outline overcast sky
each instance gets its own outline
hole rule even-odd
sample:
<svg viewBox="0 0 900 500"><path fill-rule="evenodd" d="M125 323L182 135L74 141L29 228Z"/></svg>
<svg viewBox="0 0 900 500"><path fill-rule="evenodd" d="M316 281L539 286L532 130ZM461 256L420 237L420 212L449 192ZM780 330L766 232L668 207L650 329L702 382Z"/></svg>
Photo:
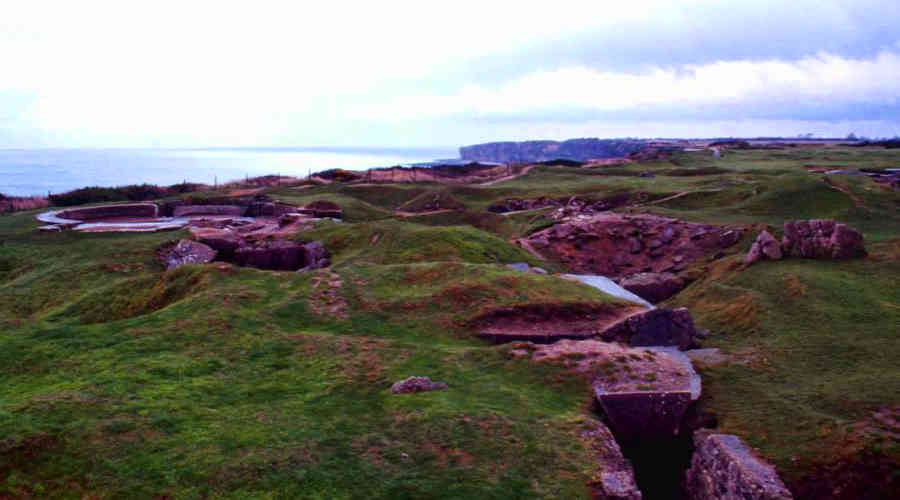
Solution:
<svg viewBox="0 0 900 500"><path fill-rule="evenodd" d="M6 3L0 16L0 147L401 146L453 146L485 141L580 137L741 136L800 134L894 136L900 131L900 2L893 0L606 1L503 2L486 0L349 2L181 1L28 1Z"/></svg>

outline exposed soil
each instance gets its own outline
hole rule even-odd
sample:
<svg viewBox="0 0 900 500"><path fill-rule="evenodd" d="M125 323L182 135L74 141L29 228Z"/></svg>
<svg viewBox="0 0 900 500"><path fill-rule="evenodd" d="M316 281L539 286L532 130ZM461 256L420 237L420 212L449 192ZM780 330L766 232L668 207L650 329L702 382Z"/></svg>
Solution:
<svg viewBox="0 0 900 500"><path fill-rule="evenodd" d="M527 237L528 244L545 257L562 263L573 272L587 274L599 274L609 277L622 277L641 272L678 272L683 270L692 262L705 257L712 256L736 244L743 237L744 231L742 227L727 227L693 223L651 215L625 215L613 213L604 213L592 217L584 218L573 218Z"/></svg>
<svg viewBox="0 0 900 500"><path fill-rule="evenodd" d="M554 198L540 197L531 199L511 198L495 203L488 207L488 211L501 214L531 210L548 207L559 209L554 215L555 218L562 218L573 215L589 215L644 202L651 196L647 193L641 192L631 192L629 193L621 193L599 199L595 199L576 196L570 196Z"/></svg>
<svg viewBox="0 0 900 500"><path fill-rule="evenodd" d="M607 328L632 315L646 310L640 306L624 306L600 304L531 304L493 310L474 319L469 323L479 331L478 336L498 343L514 341L529 341L539 343L550 343L564 339L587 339L603 333Z"/></svg>
<svg viewBox="0 0 900 500"><path fill-rule="evenodd" d="M315 315L322 316L335 317L341 319L347 319L347 303L341 295L340 290L343 283L339 275L331 270L326 270L316 274L312 279L312 291L308 301L310 308Z"/></svg>
<svg viewBox="0 0 900 500"><path fill-rule="evenodd" d="M787 483L796 498L853 500L858 499L889 499L896 498L896 492L900 491L900 460L896 443L900 442L900 406L896 405L879 409L868 417L850 426L850 430L843 439L835 444L841 458L829 463L817 464L811 473ZM868 443L874 440L884 442L884 451L878 447L864 449L862 443Z"/></svg>

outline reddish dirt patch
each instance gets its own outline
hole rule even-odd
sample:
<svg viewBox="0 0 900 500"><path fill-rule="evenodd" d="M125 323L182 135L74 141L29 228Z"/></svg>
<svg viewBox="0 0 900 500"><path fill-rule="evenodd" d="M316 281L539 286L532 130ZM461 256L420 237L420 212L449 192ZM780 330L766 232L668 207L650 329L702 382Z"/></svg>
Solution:
<svg viewBox="0 0 900 500"><path fill-rule="evenodd" d="M526 240L530 247L545 257L562 263L573 272L588 274L599 274L611 277L625 276L641 272L679 272L687 268L690 263L705 257L717 255L741 240L745 231L740 227L728 227L690 223L674 219L650 215L626 215L614 213L605 213L589 217L573 217L542 231L530 235Z"/></svg>
<svg viewBox="0 0 900 500"><path fill-rule="evenodd" d="M896 498L896 494L900 489L900 460L896 443L900 441L900 406L896 405L879 409L867 418L849 426L845 433L830 432L844 436L831 444L840 458L833 462L816 464L813 472L793 481L787 481L796 498L852 500L859 499L881 499Z"/></svg>
<svg viewBox="0 0 900 500"><path fill-rule="evenodd" d="M315 275L312 279L312 292L309 298L309 305L314 314L320 316L324 316L341 319L347 319L347 303L341 295L340 290L343 283L339 275L331 270L326 270Z"/></svg>
<svg viewBox="0 0 900 500"><path fill-rule="evenodd" d="M586 339L600 334L614 324L633 314L643 312L645 308L602 304L530 304L498 309L482 314L471 321L470 325L477 329L479 337L497 342L524 340L540 343L550 343L562 339Z"/></svg>

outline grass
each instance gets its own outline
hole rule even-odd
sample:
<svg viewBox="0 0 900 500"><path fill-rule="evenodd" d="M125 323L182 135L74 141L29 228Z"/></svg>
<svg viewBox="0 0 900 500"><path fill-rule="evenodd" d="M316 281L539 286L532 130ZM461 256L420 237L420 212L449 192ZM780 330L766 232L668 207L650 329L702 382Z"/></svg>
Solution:
<svg viewBox="0 0 900 500"><path fill-rule="evenodd" d="M792 480L797 480L816 464L846 454L849 444L844 440L854 423L864 420L877 409L897 403L900 392L900 374L894 364L900 353L897 341L900 322L900 291L893 285L900 274L900 261L896 257L840 262L795 260L759 263L746 270L698 281L671 302L676 305L689 307L698 323L714 332L703 347L719 347L742 362L703 370L705 407L717 413L722 430L738 434L763 452ZM895 443L883 451L900 461L900 449ZM877 244L869 249L878 256L883 246Z"/></svg>
<svg viewBox="0 0 900 500"><path fill-rule="evenodd" d="M820 465L870 449L896 458L897 446L853 433L875 409L898 404L900 233L900 195L864 178L831 176L832 187L805 165L885 168L900 164L900 152L870 148L798 148L775 151L729 151L717 162L705 153L686 153L669 160L615 168L536 167L523 177L491 186L412 184L366 186L337 183L307 187L268 186L264 192L290 204L332 200L342 206L346 221L321 223L301 238L321 240L330 249L347 315L321 313L316 301L332 300L317 289L335 278L325 273L279 273L221 265L189 266L169 272L154 260L157 246L186 234L39 233L33 211L0 216L0 496L55 498L584 498L596 465L576 434L589 412L589 393L583 381L554 365L515 359L473 337L470 320L494 308L541 304L611 304L612 299L580 283L508 270L503 264L518 262L563 271L524 252L509 240L553 224L547 209L500 217L485 208L508 197L582 196L600 199L617 193L641 191L656 200L682 192L687 195L626 210L655 212L693 221L779 227L786 219L831 217L863 230L871 256L847 262L789 260L758 263L744 271L738 254L689 269L697 280L668 304L689 306L699 327L713 331L704 346L720 348L739 363L703 369L703 407L717 414L722 430L740 435L774 463L791 483ZM466 209L403 219L394 217L397 208L434 193L459 201ZM390 395L390 384L414 374L448 382L449 390L405 396ZM631 175L646 170L656 177Z"/></svg>
<svg viewBox="0 0 900 500"><path fill-rule="evenodd" d="M432 226L396 219L354 223L324 223L313 231L300 235L306 240L322 240L332 253L332 262L339 267L346 263L399 264L403 263L444 261L478 263L501 263L526 262L540 267L541 262L526 252L499 237L467 225L453 226Z"/></svg>
<svg viewBox="0 0 900 500"><path fill-rule="evenodd" d="M48 234L36 232L31 213L0 218L0 308L4 323L0 333L0 435L0 494L9 496L131 498L179 497L434 498L583 497L593 466L576 434L587 402L582 382L555 369L508 358L505 353L471 338L456 324L490 304L534 301L554 299L609 301L608 297L577 283L509 271L498 263L522 256L504 240L468 227L429 227L398 221L334 224L318 229L336 239L384 231L384 249L370 250L347 245L335 269L345 283L340 292L350 305L347 320L313 314L309 305L313 275L196 265L166 272L154 260L154 248L178 234ZM447 391L410 396L392 396L388 390L392 382L412 375L427 375L451 385ZM414 253L435 257L442 251L445 262L395 265Z"/></svg>

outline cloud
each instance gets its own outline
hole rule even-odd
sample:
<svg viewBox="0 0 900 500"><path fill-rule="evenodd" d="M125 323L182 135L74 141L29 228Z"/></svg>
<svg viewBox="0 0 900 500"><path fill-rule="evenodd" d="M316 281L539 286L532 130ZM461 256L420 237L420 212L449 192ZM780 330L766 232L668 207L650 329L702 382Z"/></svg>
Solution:
<svg viewBox="0 0 900 500"><path fill-rule="evenodd" d="M0 20L0 146L55 145L184 145L405 144L414 137L450 145L463 139L474 122L490 124L509 133L543 127L545 123L588 124L604 118L607 122L740 119L897 120L898 37L894 28L900 20L900 3L883 0L820 0L725 2L711 0L606 2L565 0L534 6L524 2L461 1L429 5L420 1L303 3L295 2L162 1L139 4L112 1L18 2Z"/></svg>
<svg viewBox="0 0 900 500"><path fill-rule="evenodd" d="M364 113L369 119L388 121L406 120L425 116L444 117L515 118L518 114L524 119L540 116L621 117L654 115L673 117L679 114L717 118L796 118L800 108L803 114L813 113L824 119L846 117L849 107L871 107L897 110L900 93L900 54L884 51L869 59L853 59L825 53L797 60L725 61L668 69L657 67L641 73L612 72L581 66L532 73L493 88L468 84L460 92L445 96L424 95L405 97L368 108Z"/></svg>

